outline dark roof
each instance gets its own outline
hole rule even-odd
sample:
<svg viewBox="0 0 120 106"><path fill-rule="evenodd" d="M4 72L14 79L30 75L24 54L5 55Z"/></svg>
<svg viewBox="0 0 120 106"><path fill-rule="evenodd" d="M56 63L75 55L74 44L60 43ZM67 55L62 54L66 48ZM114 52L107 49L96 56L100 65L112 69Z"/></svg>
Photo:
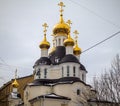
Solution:
<svg viewBox="0 0 120 106"><path fill-rule="evenodd" d="M54 79L37 79L33 81L34 82L27 84L30 86L51 86L52 84L52 86L60 84L71 84L75 82L80 82L87 86L90 86L91 88L91 86L82 81L77 77L62 77L64 78Z"/></svg>
<svg viewBox="0 0 120 106"><path fill-rule="evenodd" d="M51 64L51 60L47 57L42 57L36 61L33 67L37 66L38 65L50 65Z"/></svg>
<svg viewBox="0 0 120 106"><path fill-rule="evenodd" d="M84 65L80 63L80 69L86 71L87 73L86 69Z"/></svg>
<svg viewBox="0 0 120 106"><path fill-rule="evenodd" d="M72 54L68 54L64 56L64 58L59 62L61 63L72 62L79 63L80 64L79 60L73 55Z"/></svg>
<svg viewBox="0 0 120 106"><path fill-rule="evenodd" d="M57 46L55 51L49 54L49 57L53 65L59 64L59 63L64 56L65 56L66 52L65 47L63 46Z"/></svg>
<svg viewBox="0 0 120 106"><path fill-rule="evenodd" d="M71 100L70 98L64 96L58 95L54 93L50 93L52 94L49 94L38 96L30 100L29 101L29 102L33 102L39 100L41 98L45 98L58 99Z"/></svg>
<svg viewBox="0 0 120 106"><path fill-rule="evenodd" d="M115 106L115 104L119 104L120 104L120 103L110 101L104 100L99 100L95 98L96 99L90 99L86 101L91 102L101 103L105 103L108 104L106 103L110 104L114 104L114 105Z"/></svg>

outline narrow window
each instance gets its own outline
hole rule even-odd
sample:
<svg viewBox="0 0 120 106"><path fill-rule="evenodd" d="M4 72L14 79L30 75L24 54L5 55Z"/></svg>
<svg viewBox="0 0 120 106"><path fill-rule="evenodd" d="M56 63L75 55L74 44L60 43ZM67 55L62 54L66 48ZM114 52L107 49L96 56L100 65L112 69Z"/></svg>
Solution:
<svg viewBox="0 0 120 106"><path fill-rule="evenodd" d="M67 66L67 76L69 76L69 66Z"/></svg>
<svg viewBox="0 0 120 106"><path fill-rule="evenodd" d="M47 69L45 67L44 72L44 78L47 78Z"/></svg>
<svg viewBox="0 0 120 106"><path fill-rule="evenodd" d="M76 76L76 69L74 65L73 70L73 76Z"/></svg>
<svg viewBox="0 0 120 106"><path fill-rule="evenodd" d="M77 95L80 95L80 89L77 89Z"/></svg>
<svg viewBox="0 0 120 106"><path fill-rule="evenodd" d="M84 81L84 74L82 74L82 81Z"/></svg>
<svg viewBox="0 0 120 106"><path fill-rule="evenodd" d="M64 68L62 66L62 77L64 77Z"/></svg>
<svg viewBox="0 0 120 106"><path fill-rule="evenodd" d="M41 76L41 74L40 69L39 69L36 74L38 77L39 79Z"/></svg>
<svg viewBox="0 0 120 106"><path fill-rule="evenodd" d="M59 37L59 47L61 44L61 39Z"/></svg>

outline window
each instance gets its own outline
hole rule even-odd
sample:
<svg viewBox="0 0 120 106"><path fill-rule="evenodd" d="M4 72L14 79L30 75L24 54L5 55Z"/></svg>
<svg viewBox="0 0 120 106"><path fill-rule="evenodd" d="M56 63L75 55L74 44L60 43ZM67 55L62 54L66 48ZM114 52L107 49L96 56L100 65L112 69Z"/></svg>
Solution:
<svg viewBox="0 0 120 106"><path fill-rule="evenodd" d="M73 70L73 76L76 76L76 67L74 65Z"/></svg>
<svg viewBox="0 0 120 106"><path fill-rule="evenodd" d="M67 66L67 76L69 76L69 66Z"/></svg>
<svg viewBox="0 0 120 106"><path fill-rule="evenodd" d="M47 69L45 67L44 72L44 78L47 78Z"/></svg>
<svg viewBox="0 0 120 106"><path fill-rule="evenodd" d="M59 47L61 44L61 39L59 37Z"/></svg>
<svg viewBox="0 0 120 106"><path fill-rule="evenodd" d="M64 77L64 68L62 66L62 77Z"/></svg>
<svg viewBox="0 0 120 106"><path fill-rule="evenodd" d="M77 89L77 95L80 95L80 89Z"/></svg>
<svg viewBox="0 0 120 106"><path fill-rule="evenodd" d="M39 69L36 74L38 77L39 79L41 76L41 74L40 69Z"/></svg>
<svg viewBox="0 0 120 106"><path fill-rule="evenodd" d="M84 74L82 74L82 81L84 81Z"/></svg>

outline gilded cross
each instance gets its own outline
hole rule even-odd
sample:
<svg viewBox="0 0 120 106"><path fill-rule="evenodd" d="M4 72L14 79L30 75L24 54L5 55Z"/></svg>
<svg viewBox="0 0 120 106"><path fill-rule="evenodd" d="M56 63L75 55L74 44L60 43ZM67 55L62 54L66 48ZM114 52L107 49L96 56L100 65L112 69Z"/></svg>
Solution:
<svg viewBox="0 0 120 106"><path fill-rule="evenodd" d="M44 32L46 35L47 27L48 27L47 23L45 23L42 25L44 28Z"/></svg>
<svg viewBox="0 0 120 106"><path fill-rule="evenodd" d="M58 5L60 6L60 10L61 16L63 11L63 7L65 7L65 6L63 2L60 2Z"/></svg>
<svg viewBox="0 0 120 106"><path fill-rule="evenodd" d="M79 33L76 29L73 33L75 34L75 40L79 39L78 38L78 35Z"/></svg>
<svg viewBox="0 0 120 106"><path fill-rule="evenodd" d="M67 22L69 25L70 26L72 24L71 20L68 20Z"/></svg>

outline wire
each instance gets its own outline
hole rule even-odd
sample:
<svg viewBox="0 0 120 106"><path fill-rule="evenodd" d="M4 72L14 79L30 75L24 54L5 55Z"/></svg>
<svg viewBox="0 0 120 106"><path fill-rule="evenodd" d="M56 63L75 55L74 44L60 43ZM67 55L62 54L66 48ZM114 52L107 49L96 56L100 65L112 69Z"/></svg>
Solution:
<svg viewBox="0 0 120 106"><path fill-rule="evenodd" d="M84 6L79 3L72 0L68 0L75 4L85 9L96 16L109 23L113 25L118 28L120 28L120 26L107 19L93 11L94 10L91 10L88 8Z"/></svg>
<svg viewBox="0 0 120 106"><path fill-rule="evenodd" d="M103 40L92 46L82 52L83 53L99 45L106 41L119 34L120 32L119 30L118 32L117 32L113 34L107 38Z"/></svg>

